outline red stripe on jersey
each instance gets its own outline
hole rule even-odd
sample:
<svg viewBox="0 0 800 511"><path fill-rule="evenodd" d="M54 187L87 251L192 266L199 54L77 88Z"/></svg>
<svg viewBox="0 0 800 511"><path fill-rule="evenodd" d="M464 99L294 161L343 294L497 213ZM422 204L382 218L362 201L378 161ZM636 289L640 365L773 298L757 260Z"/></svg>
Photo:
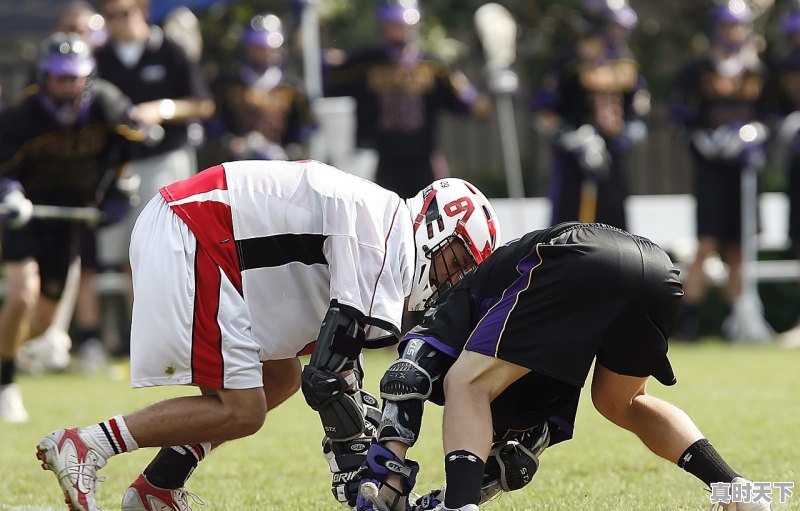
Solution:
<svg viewBox="0 0 800 511"><path fill-rule="evenodd" d="M113 418L108 421L112 431L115 439L120 447L120 452L128 452L128 448L124 441L120 430L116 420Z"/></svg>
<svg viewBox="0 0 800 511"><path fill-rule="evenodd" d="M191 358L192 372L192 382L199 385L215 388L223 388L223 374L224 368L221 343L222 339L221 330L217 320L220 301L219 297L220 293L221 279L220 269L208 252L198 243L195 259L195 292Z"/></svg>
<svg viewBox="0 0 800 511"><path fill-rule="evenodd" d="M242 282L239 264L239 257L234 239L232 215L230 206L221 202L209 200L200 202L192 202L171 206L172 210L183 220L201 244L207 249L214 260L243 297ZM227 190L226 176L222 164L209 168L188 179L163 187L159 192L168 203L194 195L220 189Z"/></svg>
<svg viewBox="0 0 800 511"><path fill-rule="evenodd" d="M204 170L191 177L171 184L163 187L160 191L161 194L167 202L178 200L197 194L219 189L223 190L227 190L227 183L224 168L221 164Z"/></svg>
<svg viewBox="0 0 800 511"><path fill-rule="evenodd" d="M239 262L239 255L234 238L231 208L225 203L213 201L205 201L201 202L191 202L172 207L173 211L184 221L203 247L207 250L211 258L223 271L240 295L243 296L242 279Z"/></svg>

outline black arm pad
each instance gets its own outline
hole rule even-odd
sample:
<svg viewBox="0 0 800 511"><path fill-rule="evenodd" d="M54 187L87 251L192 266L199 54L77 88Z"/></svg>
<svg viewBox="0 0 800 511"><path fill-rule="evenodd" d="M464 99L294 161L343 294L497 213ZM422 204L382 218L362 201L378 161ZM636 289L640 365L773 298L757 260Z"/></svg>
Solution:
<svg viewBox="0 0 800 511"><path fill-rule="evenodd" d="M347 363L357 358L363 347L365 340L365 334L357 316L359 312L349 307L342 307L333 301L323 320L318 337L313 350L309 364L311 367L337 372L342 370Z"/></svg>

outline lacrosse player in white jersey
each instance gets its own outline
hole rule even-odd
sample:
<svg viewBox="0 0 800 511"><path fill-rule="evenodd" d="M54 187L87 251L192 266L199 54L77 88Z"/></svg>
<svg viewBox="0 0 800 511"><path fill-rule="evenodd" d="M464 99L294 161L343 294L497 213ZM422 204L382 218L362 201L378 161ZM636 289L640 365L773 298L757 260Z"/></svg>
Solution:
<svg viewBox="0 0 800 511"><path fill-rule="evenodd" d="M223 164L162 188L141 213L134 228L130 250L134 295L131 340L131 386L192 385L199 387L202 395L169 400L83 428L59 429L46 436L36 448L43 467L55 472L71 510L97 510L97 472L111 456L143 447L162 447L157 456L123 495L122 510L190 509L184 483L199 461L220 443L253 434L261 428L267 413L302 387L307 403L319 413L326 436L323 448L333 473L333 495L346 506L355 504L358 487L354 475L367 453L358 443L369 444L380 416L376 399L358 388L363 373L358 359L362 348L384 346L398 341L404 300L409 294L418 310L490 254L499 244L499 225L490 203L475 187L452 177L434 182L406 204L399 196L370 182L318 162L246 161ZM436 253L458 270L458 276L437 276L429 264ZM298 355L311 352L310 363L301 371Z"/></svg>

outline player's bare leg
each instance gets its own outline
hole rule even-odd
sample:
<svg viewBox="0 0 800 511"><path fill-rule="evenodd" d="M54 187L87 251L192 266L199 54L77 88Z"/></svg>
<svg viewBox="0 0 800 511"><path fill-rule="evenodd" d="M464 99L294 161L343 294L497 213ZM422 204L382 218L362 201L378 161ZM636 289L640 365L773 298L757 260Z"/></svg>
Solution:
<svg viewBox="0 0 800 511"><path fill-rule="evenodd" d="M181 504L186 502L189 495L184 488L188 479L198 464L209 452L224 443L218 440L207 444L170 446L162 448L142 473L131 485L123 496L121 507L123 511L147 511L150 502L156 502L168 509L184 509ZM299 357L289 359L266 361L262 364L263 391L269 410L273 410L299 390L301 367ZM204 396L217 396L217 389L208 388L200 388Z"/></svg>
<svg viewBox="0 0 800 511"><path fill-rule="evenodd" d="M7 262L4 267L7 294L0 310L0 421L20 423L28 420L28 414L24 407L19 389L14 383L16 368L15 359L24 341L30 337L32 322L36 305L39 300L40 284L38 264L31 258L20 262Z"/></svg>
<svg viewBox="0 0 800 511"><path fill-rule="evenodd" d="M694 258L690 264L683 283L684 293L680 322L676 335L684 340L695 341L699 337L700 329L699 309L705 296L708 280L703 267L705 262L713 253L717 252L719 247L716 239L707 236L703 236L698 239L698 244Z"/></svg>
<svg viewBox="0 0 800 511"><path fill-rule="evenodd" d="M595 367L591 390L594 406L602 415L613 423L636 434L652 452L672 462L676 462L684 451L692 444L704 436L687 414L675 406L656 397L646 394L646 378L618 375L598 363Z"/></svg>
<svg viewBox="0 0 800 511"><path fill-rule="evenodd" d="M98 424L84 428L54 431L42 440L36 448L43 467L54 472L72 509L83 511L98 510L96 500L97 472L111 456L143 447L167 447L173 445L199 445L225 441L253 434L262 426L267 410L267 403L262 387L248 389L218 389L216 395L176 398L160 402L126 416L118 416Z"/></svg>
<svg viewBox="0 0 800 511"><path fill-rule="evenodd" d="M492 442L492 430L491 401L509 385L529 372L529 369L505 361L469 351L463 351L447 375L444 384L446 400L443 425L443 435L447 488L445 507L453 509L470 504L477 504L480 499L480 490L484 467Z"/></svg>
<svg viewBox="0 0 800 511"><path fill-rule="evenodd" d="M652 452L676 464L708 485L715 483L729 483L740 477L726 463L685 412L674 405L646 393L646 378L626 376L617 374L598 363L595 368L592 384L592 398L595 408L605 417L613 423L636 434ZM741 511L768 511L771 507L764 501L741 503L734 509Z"/></svg>
<svg viewBox="0 0 800 511"><path fill-rule="evenodd" d="M231 440L253 434L262 427L267 410L266 400L262 388L251 389L219 389L216 396L179 397L160 402L126 416L125 420L132 435L140 447L163 447L167 446Z"/></svg>
<svg viewBox="0 0 800 511"><path fill-rule="evenodd" d="M724 292L726 301L731 305L742 294L742 281L741 276L742 256L740 243L727 243L722 250L722 257L728 268L728 277Z"/></svg>

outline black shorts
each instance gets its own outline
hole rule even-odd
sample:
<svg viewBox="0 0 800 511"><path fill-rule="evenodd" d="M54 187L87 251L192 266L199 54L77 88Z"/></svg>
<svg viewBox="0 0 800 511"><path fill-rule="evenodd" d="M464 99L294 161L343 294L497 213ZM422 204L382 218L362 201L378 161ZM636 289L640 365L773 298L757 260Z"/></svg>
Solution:
<svg viewBox="0 0 800 511"><path fill-rule="evenodd" d="M2 248L3 259L7 262L18 262L32 257L38 263L41 280L41 295L54 300L59 300L63 291L70 265L79 254L80 225L67 222L43 221L35 219L20 229L5 228L3 233Z"/></svg>
<svg viewBox="0 0 800 511"><path fill-rule="evenodd" d="M789 201L789 236L796 249L800 247L800 155L795 154L790 158L788 173L788 185L787 190Z"/></svg>
<svg viewBox="0 0 800 511"><path fill-rule="evenodd" d="M695 153L693 157L694 163L694 194L696 201L696 224L698 237L711 237L722 243L733 243L741 241L741 182L742 166L734 164L707 160Z"/></svg>
<svg viewBox="0 0 800 511"><path fill-rule="evenodd" d="M666 386L677 382L667 357L668 337L675 321L683 292L677 270L663 250L648 240L602 224L573 226L548 242L537 243L530 254L518 262L517 267L521 275L473 330L464 349L505 360L578 387L583 386L594 358L605 367L619 374L640 377L652 375Z"/></svg>

